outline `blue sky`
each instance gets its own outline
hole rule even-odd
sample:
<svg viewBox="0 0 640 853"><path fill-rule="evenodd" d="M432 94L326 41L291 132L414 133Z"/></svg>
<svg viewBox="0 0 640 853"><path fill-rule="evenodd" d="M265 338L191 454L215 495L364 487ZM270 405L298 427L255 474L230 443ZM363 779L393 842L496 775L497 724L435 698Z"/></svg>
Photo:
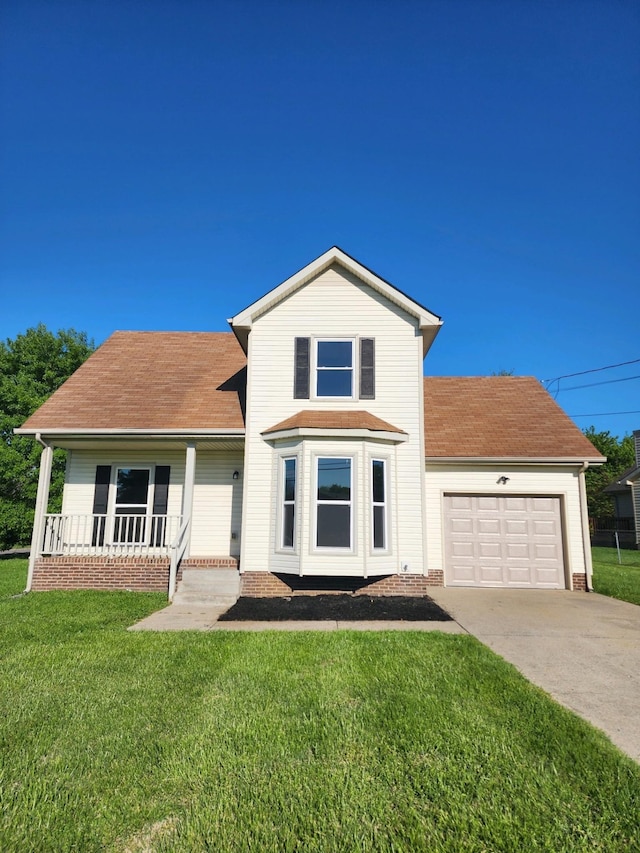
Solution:
<svg viewBox="0 0 640 853"><path fill-rule="evenodd" d="M640 5L634 0L547 0L346 1L262 2L4 0L0 12L0 338L11 338L41 321L52 329L75 327L101 342L115 329L223 330L232 315L335 243L442 317L446 323L424 365L429 374L473 375L506 369L544 379L640 359L640 51ZM582 428L592 424L620 435L640 427L640 378L640 361L613 370L562 380L557 400Z"/></svg>

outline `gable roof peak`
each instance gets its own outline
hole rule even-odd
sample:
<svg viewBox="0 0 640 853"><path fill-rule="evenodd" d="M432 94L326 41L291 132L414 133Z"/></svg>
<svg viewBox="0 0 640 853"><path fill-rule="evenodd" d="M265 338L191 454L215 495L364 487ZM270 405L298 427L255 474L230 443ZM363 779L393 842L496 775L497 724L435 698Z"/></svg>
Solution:
<svg viewBox="0 0 640 853"><path fill-rule="evenodd" d="M363 282L402 308L409 314L417 318L423 338L423 354L426 354L442 324L441 318L362 264L339 247L334 245L304 267L231 318L228 321L243 349L247 351L248 339L254 320L313 279L333 264L337 263Z"/></svg>

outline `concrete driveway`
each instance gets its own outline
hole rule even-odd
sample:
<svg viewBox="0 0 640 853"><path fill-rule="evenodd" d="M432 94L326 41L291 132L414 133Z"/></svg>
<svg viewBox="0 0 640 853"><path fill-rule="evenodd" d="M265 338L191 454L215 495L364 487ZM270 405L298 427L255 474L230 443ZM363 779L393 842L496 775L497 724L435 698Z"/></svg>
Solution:
<svg viewBox="0 0 640 853"><path fill-rule="evenodd" d="M531 681L549 693L558 701L604 731L618 747L640 763L640 607L593 593L558 591L435 588L428 594L467 631L515 666Z"/></svg>

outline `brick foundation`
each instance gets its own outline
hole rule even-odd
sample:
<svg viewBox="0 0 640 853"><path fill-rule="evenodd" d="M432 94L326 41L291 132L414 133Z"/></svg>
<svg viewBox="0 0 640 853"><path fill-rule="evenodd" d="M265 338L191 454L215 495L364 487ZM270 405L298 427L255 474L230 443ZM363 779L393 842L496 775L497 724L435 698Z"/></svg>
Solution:
<svg viewBox="0 0 640 853"><path fill-rule="evenodd" d="M292 595L292 588L275 575L267 572L246 572L241 574L241 595L248 597L280 597Z"/></svg>
<svg viewBox="0 0 640 853"><path fill-rule="evenodd" d="M443 586L443 571L434 571L427 575L395 575L385 576L365 587L358 590L356 594L365 595L394 596L423 596L428 594L429 588Z"/></svg>
<svg viewBox="0 0 640 853"><path fill-rule="evenodd" d="M168 557L117 557L55 556L36 559L31 590L38 591L83 589L106 590L155 591L167 592L168 586L170 561ZM192 558L183 561L178 570L177 581L181 579L183 568L237 568L238 559L230 557L213 557L209 558Z"/></svg>
<svg viewBox="0 0 640 853"><path fill-rule="evenodd" d="M355 578L345 578L345 589L340 591L335 585L331 590L323 588L319 579L318 588L311 588L307 585L299 593L308 595L333 593L341 591L350 594L380 596L423 596L428 594L429 587L443 586L443 571L433 571L428 576L416 575L391 575L365 581ZM297 576L291 575L291 585L286 582L286 575L277 576L268 572L246 572L241 575L241 595L248 597L281 597L295 595L294 588ZM304 578L310 582L311 578Z"/></svg>
<svg viewBox="0 0 640 853"><path fill-rule="evenodd" d="M587 592L587 579L585 573L574 573L572 576L573 591L580 591Z"/></svg>

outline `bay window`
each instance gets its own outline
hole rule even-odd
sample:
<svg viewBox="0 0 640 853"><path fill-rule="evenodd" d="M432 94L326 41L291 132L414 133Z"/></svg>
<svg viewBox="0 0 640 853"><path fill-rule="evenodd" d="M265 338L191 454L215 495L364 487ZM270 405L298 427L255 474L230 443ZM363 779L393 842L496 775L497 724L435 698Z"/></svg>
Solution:
<svg viewBox="0 0 640 853"><path fill-rule="evenodd" d="M316 548L329 548L352 549L352 458L317 457L316 478Z"/></svg>

